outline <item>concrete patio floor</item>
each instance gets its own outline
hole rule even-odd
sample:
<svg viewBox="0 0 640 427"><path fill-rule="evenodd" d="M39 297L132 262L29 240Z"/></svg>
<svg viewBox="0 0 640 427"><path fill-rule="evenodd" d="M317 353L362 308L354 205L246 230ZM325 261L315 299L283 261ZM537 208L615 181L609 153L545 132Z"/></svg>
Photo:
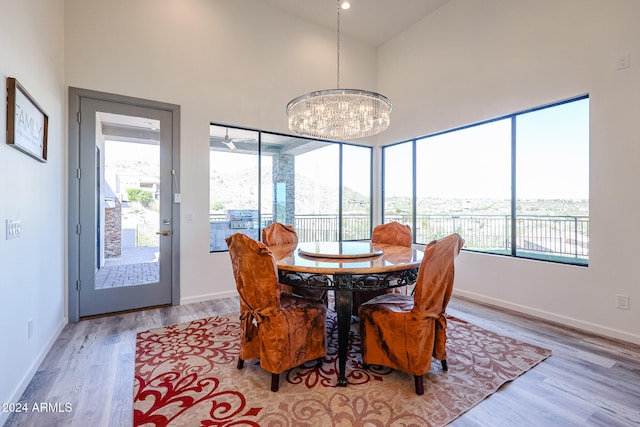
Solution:
<svg viewBox="0 0 640 427"><path fill-rule="evenodd" d="M159 264L158 259L159 251L159 247L134 247L130 248L123 248L121 256L116 258L109 258L105 259L105 265L96 272L95 281L95 288L99 289L128 286L142 285L144 284L155 283L159 281Z"/></svg>

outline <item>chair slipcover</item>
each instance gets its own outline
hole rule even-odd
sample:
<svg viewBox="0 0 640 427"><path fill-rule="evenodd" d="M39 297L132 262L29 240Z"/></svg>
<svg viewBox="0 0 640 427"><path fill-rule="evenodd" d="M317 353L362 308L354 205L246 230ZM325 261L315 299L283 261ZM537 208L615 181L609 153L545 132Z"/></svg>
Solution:
<svg viewBox="0 0 640 427"><path fill-rule="evenodd" d="M380 243L401 246L411 247L412 243L412 237L411 228L407 225L402 224L396 221L378 225L374 228L372 235L371 240L372 243Z"/></svg>
<svg viewBox="0 0 640 427"><path fill-rule="evenodd" d="M241 369L243 360L259 358L261 367L272 373L272 390L277 391L277 375L289 369L311 360L323 358L326 354L325 333L326 307L321 303L290 295L281 295L277 286L277 267L272 254L267 246L250 238L244 234L236 233L226 238L237 288L240 298L240 316L242 332L238 367Z"/></svg>
<svg viewBox="0 0 640 427"><path fill-rule="evenodd" d="M452 293L454 278L454 261L465 241L457 234L452 234L442 239L429 243L419 269L414 295L386 294L377 297L362 305L359 311L363 358L365 364L383 365L412 374L416 377L416 391L421 394L417 383L422 390L422 376L431 369L432 356L443 362L443 369L446 369L446 308Z"/></svg>
<svg viewBox="0 0 640 427"><path fill-rule="evenodd" d="M407 225L402 224L396 221L375 226L372 233L371 242L401 246L412 247L412 235L411 228ZM406 286L399 288L391 288L386 290L374 291L361 291L353 293L353 302L352 315L358 315L358 310L361 305L375 297L387 293L406 293Z"/></svg>
<svg viewBox="0 0 640 427"><path fill-rule="evenodd" d="M270 246L298 243L298 239L296 231L291 225L286 225L278 222L274 222L262 229L262 241L265 245ZM291 286L279 283L280 290L289 294L293 293L293 290Z"/></svg>
<svg viewBox="0 0 640 427"><path fill-rule="evenodd" d="M291 225L287 225L277 222L273 222L262 230L262 242L268 246L298 243L298 239L296 231ZM293 289L291 286L279 283L279 285L281 292L292 293L316 300L321 300L326 302L326 291L320 290L301 288Z"/></svg>
<svg viewBox="0 0 640 427"><path fill-rule="evenodd" d="M273 222L262 230L262 242L268 246L281 245L283 244L298 243L298 237L296 231L291 225L287 225L277 222Z"/></svg>

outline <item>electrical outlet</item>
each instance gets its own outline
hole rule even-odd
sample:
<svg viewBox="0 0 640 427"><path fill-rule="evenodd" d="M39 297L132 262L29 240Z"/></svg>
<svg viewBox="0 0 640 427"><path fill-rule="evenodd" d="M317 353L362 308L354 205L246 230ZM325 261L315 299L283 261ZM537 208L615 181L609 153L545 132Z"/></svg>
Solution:
<svg viewBox="0 0 640 427"><path fill-rule="evenodd" d="M33 321L34 320L30 319L28 321L27 333L28 331L28 338L31 338L33 334Z"/></svg>
<svg viewBox="0 0 640 427"><path fill-rule="evenodd" d="M621 309L628 310L629 308L629 296L625 295L617 294L616 297L616 308Z"/></svg>

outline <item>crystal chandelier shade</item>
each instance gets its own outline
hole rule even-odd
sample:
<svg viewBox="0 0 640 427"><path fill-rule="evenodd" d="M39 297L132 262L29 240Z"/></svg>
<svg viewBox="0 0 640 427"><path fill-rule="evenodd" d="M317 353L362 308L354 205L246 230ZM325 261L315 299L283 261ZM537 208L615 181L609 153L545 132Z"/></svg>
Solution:
<svg viewBox="0 0 640 427"><path fill-rule="evenodd" d="M391 104L388 98L373 92L354 89L328 89L309 93L298 97L289 102L286 108L290 130L298 134L324 139L348 140L375 135L387 129L390 123Z"/></svg>
<svg viewBox="0 0 640 427"><path fill-rule="evenodd" d="M322 139L339 140L355 139L375 135L386 130L390 123L390 113L392 109L392 104L388 98L375 92L357 89L340 89L340 1L338 1L337 16L337 88L311 92L300 96L290 101L286 107L289 129L296 134Z"/></svg>

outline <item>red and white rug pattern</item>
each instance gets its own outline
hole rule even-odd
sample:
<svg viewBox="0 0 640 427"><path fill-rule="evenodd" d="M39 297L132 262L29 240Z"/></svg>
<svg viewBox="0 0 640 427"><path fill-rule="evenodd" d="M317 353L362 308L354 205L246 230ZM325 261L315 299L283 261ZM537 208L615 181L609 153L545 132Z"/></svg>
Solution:
<svg viewBox="0 0 640 427"><path fill-rule="evenodd" d="M337 388L337 326L334 312L329 312L327 321L328 353L321 367L312 362L280 375L280 390L276 393L270 392L270 374L259 367L259 360L247 361L243 370L236 369L239 346L240 327L238 313L218 316L141 332L137 337L134 388L134 426L141 426L348 426L378 425L401 426L444 426L497 390L504 383L516 378L550 355L548 350L496 334L452 317L448 320L448 372L442 371L439 363L433 363L431 371L425 377L425 395L415 395L413 376L381 366L363 370L357 324L352 324L347 369L349 386Z"/></svg>

